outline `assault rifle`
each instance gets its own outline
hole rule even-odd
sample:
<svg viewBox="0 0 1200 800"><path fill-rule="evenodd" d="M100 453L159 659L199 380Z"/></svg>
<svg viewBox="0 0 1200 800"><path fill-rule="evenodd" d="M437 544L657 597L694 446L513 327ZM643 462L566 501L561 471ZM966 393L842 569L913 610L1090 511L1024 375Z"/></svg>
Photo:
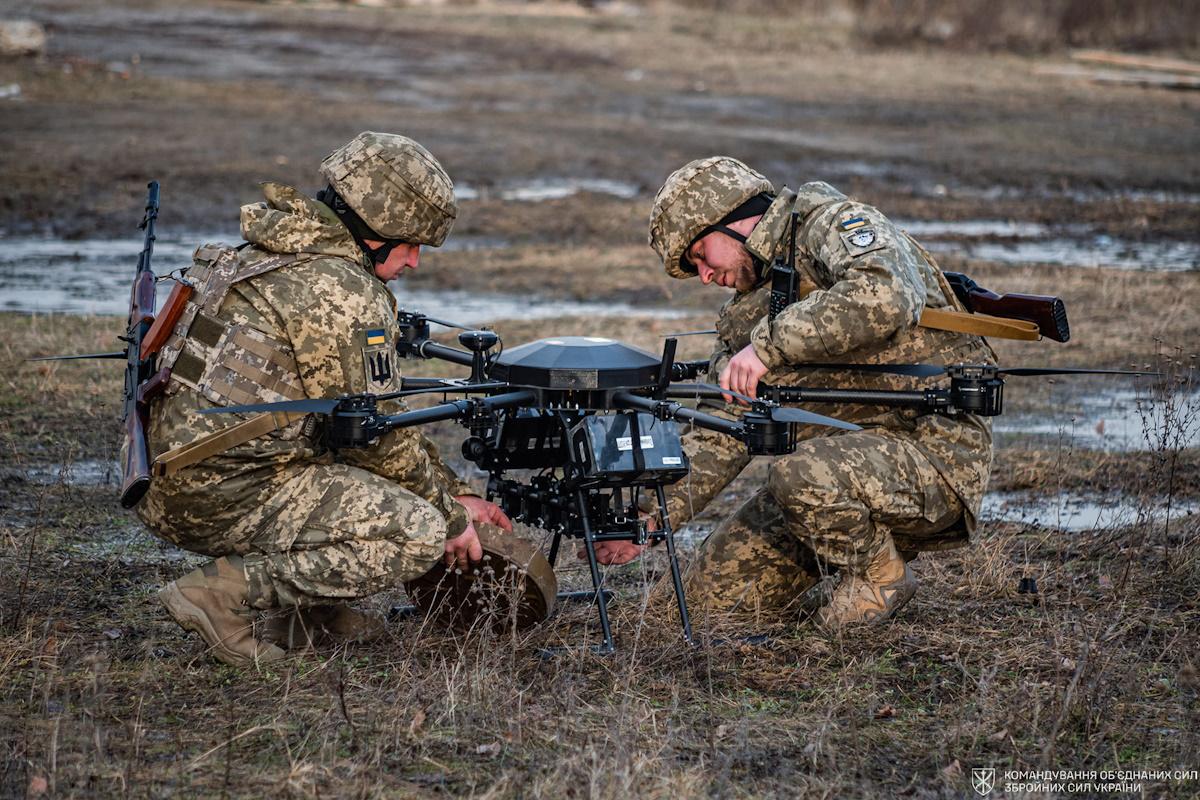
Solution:
<svg viewBox="0 0 1200 800"><path fill-rule="evenodd" d="M1011 294L999 295L984 288L963 273L945 272L945 276L956 296L970 312L1005 318L1026 320L1037 325L1041 335L1059 342L1067 342L1071 336L1064 302L1059 297L1021 294Z"/></svg>
<svg viewBox="0 0 1200 800"><path fill-rule="evenodd" d="M122 459L122 479L120 500L123 507L131 508L139 502L149 487L151 476L146 434L147 417L149 401L165 388L168 370L156 374L154 352L146 352L144 344L155 323L156 277L151 266L159 204L159 183L153 180L149 185L144 218L139 226L145 233L143 249L139 255L131 296L126 333L121 339L126 343L125 357L126 361L122 421L124 426L124 437Z"/></svg>

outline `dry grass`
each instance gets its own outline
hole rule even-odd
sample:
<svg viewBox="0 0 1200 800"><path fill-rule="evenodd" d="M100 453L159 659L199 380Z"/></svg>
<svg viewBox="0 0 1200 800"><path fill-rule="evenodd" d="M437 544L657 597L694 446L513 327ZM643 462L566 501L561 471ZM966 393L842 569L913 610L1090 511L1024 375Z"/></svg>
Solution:
<svg viewBox="0 0 1200 800"><path fill-rule="evenodd" d="M1198 534L1195 522L1075 534L1012 524L986 525L973 548L918 561L923 589L912 609L886 628L829 637L794 619L760 620L751 627L769 642L751 646L697 623L700 648L682 644L670 613L645 591L663 572L658 559L611 573L621 593L613 614L619 653L599 658L582 647L599 636L589 608L569 607L552 623L519 638L486 632L460 636L419 618L396 619L385 642L303 656L263 671L237 671L217 664L161 614L152 592L197 561L155 541L112 503L112 488L33 478L27 467L89 457L114 434L113 409L95 404L119 389L112 365L23 367L15 360L31 352L103 349L113 321L0 315L5 344L3 501L0 505L0 578L4 612L0 630L0 794L17 796L45 785L54 796L415 796L549 797L858 796L959 797L967 790L971 767L1188 768L1197 749ZM1146 471L1145 455L1091 455L1053 464L1048 453L1002 450L997 476L1000 487L1047 486L1056 469L1067 485L1116 485ZM1196 784L1147 785L1147 796L1184 797ZM538 333L537 323L501 323L511 343ZM559 579L580 586L585 576L566 553ZM1184 453L1184 496L1196 498L1195 463ZM1014 590L1022 575L1038 579L1036 603ZM654 348L657 332L640 329L630 339ZM547 645L567 645L568 653L547 660L538 654ZM385 609L403 597L374 597L367 604ZM599 322L596 333L612 333L617 323Z"/></svg>

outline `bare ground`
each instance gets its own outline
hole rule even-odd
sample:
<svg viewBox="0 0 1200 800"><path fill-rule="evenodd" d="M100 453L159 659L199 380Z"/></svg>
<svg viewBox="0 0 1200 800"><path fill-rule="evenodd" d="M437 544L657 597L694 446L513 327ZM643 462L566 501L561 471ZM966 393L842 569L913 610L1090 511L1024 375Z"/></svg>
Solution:
<svg viewBox="0 0 1200 800"><path fill-rule="evenodd" d="M261 672L225 669L164 617L152 592L198 561L153 539L113 502L113 486L73 482L67 465L114 460L119 372L110 364L25 364L28 355L110 350L118 319L0 315L0 796L443 796L532 797L859 796L964 797L973 769L1198 769L1198 527L1195 516L1075 534L1026 523L987 523L972 548L919 560L922 594L894 625L832 638L795 619L754 620L741 630L771 635L754 646L702 621L699 649L681 644L668 603L643 593L663 571L661 558L616 571L618 655L599 659L580 647L597 636L589 609L575 607L523 638L452 634L417 618L395 619L384 642L301 657ZM68 236L129 234L146 179L164 181L163 227L200 231L231 227L236 205L255 199L254 182L268 177L315 189L314 163L362 128L406 131L427 144L479 199L465 201L455 235L494 237L502 244L481 251L428 253L411 285L682 306L696 313L682 320L497 321L507 343L584 330L657 350L665 332L709 326L720 296L656 272L642 236L651 194L666 173L689 158L730 151L789 184L821 177L905 219L1019 219L1139 240L1195 240L1200 165L1195 158L1195 95L1099 87L1036 76L1029 57L861 47L850 26L813 28L794 16L761 23L720 12L604 14L563 6L391 9L152 1L96 5L57 0L5 9L45 21L53 37L45 59L0 63L0 84L20 83L23 94L0 108L0 228ZM997 289L1062 294L1072 312L1072 343L1001 346L1004 364L1193 367L1200 335L1200 275L1001 265L944 259ZM1169 487L1179 501L1200 501L1197 450L1118 453L1061 450L1019 438L996 454L994 490L1124 492L1149 502ZM499 194L513 183L546 176L602 178L634 186L632 198L586 192L537 204L504 201ZM1015 413L1071 402L1062 385L1012 379L1006 400ZM696 522L703 530L747 495L765 464L756 464ZM1137 796L1194 797L1200 783L1146 781ZM447 455L456 453L459 429L434 430ZM706 341L687 338L682 357L706 356ZM1016 593L1018 577L1037 578L1037 597ZM543 660L540 647L571 644L570 654ZM370 600L379 609L405 601L400 593ZM569 563L559 576L569 586L584 579Z"/></svg>

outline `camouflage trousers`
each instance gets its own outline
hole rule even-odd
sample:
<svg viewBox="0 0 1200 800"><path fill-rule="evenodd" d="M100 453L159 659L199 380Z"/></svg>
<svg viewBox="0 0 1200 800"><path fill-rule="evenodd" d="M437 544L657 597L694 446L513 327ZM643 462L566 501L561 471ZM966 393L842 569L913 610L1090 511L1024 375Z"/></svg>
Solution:
<svg viewBox="0 0 1200 800"><path fill-rule="evenodd" d="M288 464L265 480L262 475L216 480L213 471L195 467L170 478L157 479L138 513L156 534L187 550L214 556L242 554L249 585L249 603L261 610L289 605L306 606L367 596L426 573L442 554L447 528L443 515L428 502L395 483L363 469L341 464Z"/></svg>
<svg viewBox="0 0 1200 800"><path fill-rule="evenodd" d="M900 549L920 549L920 540L934 537L954 525L963 516L964 508L956 493L921 449L905 437L881 431L866 430L801 442L794 453L772 463L768 476L768 490L777 501L793 534L810 546L819 558L830 564L860 573L891 535Z"/></svg>
<svg viewBox="0 0 1200 800"><path fill-rule="evenodd" d="M903 550L921 550L924 542L937 540L963 516L963 504L931 462L914 444L899 436L873 431L863 431L802 441L794 453L776 460L769 470L767 484L714 530L704 543L689 569L687 588L689 601L713 611L748 611L785 608L799 600L801 594L816 583L822 574L839 568L860 571L891 535Z"/></svg>
<svg viewBox="0 0 1200 800"><path fill-rule="evenodd" d="M813 551L791 532L779 505L764 487L740 506L735 513L723 520L704 542L689 566L685 583L686 595L690 609L698 613L715 612L760 613L784 610L798 603L803 593L815 584L820 576L820 567Z"/></svg>

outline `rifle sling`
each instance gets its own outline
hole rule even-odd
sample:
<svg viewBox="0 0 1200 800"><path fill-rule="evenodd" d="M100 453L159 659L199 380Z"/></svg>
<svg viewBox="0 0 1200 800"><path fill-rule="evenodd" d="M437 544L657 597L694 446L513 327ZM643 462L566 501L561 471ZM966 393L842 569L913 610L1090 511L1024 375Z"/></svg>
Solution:
<svg viewBox="0 0 1200 800"><path fill-rule="evenodd" d="M1041 337L1039 326L1035 323L1025 320L1003 318L985 314L971 313L941 309L927 309L922 312L918 325L923 328L941 330L984 336L1029 341L1038 341Z"/></svg>
<svg viewBox="0 0 1200 800"><path fill-rule="evenodd" d="M301 414L282 412L271 413L267 412L230 427L164 453L154 460L151 471L156 476L169 476L204 459L267 434L281 429L305 416Z"/></svg>
<svg viewBox="0 0 1200 800"><path fill-rule="evenodd" d="M991 337L1030 341L1037 341L1041 339L1040 328L1036 323L1025 320L1004 318L962 310L925 308L917 324L924 328ZM796 290L797 300L802 300L819 287L804 278ZM961 308L960 304L942 273L938 270L939 281L949 302Z"/></svg>

